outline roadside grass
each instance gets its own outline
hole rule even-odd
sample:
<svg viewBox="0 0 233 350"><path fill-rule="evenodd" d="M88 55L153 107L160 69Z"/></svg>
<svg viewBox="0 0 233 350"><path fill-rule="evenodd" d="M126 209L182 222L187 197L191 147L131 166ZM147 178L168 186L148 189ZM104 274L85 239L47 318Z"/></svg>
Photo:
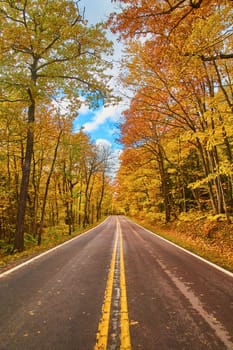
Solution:
<svg viewBox="0 0 233 350"><path fill-rule="evenodd" d="M6 244L4 249L0 249L0 273L5 271L23 262L32 258L37 255L57 246L75 237L80 235L85 232L101 223L105 218L95 224L89 225L84 228L80 228L75 230L70 236L67 229L67 225L63 224L55 227L50 227L46 229L43 235L41 245L37 245L37 241L32 235L26 234L24 242L25 242L25 248L23 252L12 252L12 244Z"/></svg>
<svg viewBox="0 0 233 350"><path fill-rule="evenodd" d="M169 224L156 223L154 222L148 224L148 221L141 218L137 218L133 217L132 220L151 231L184 248L229 271L233 272L233 225L225 222L215 222L206 220L202 220L195 222L181 222L177 221Z"/></svg>

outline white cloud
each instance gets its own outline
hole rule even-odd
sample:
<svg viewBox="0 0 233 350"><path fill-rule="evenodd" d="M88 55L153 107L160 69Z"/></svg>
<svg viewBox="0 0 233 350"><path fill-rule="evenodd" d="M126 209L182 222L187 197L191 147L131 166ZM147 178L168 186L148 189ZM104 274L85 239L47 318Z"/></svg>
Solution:
<svg viewBox="0 0 233 350"><path fill-rule="evenodd" d="M97 139L96 141L96 145L98 146L102 146L106 147L104 146L111 148L112 146L111 142L105 139Z"/></svg>
<svg viewBox="0 0 233 350"><path fill-rule="evenodd" d="M82 103L80 109L78 110L78 114L88 114L86 113L90 112L88 105L87 105L84 103Z"/></svg>
<svg viewBox="0 0 233 350"><path fill-rule="evenodd" d="M94 111L94 115L91 121L87 122L83 125L84 129L88 132L92 132L96 130L108 120L113 121L118 121L121 115L119 108L119 106L111 106L105 107L103 106L102 108L96 111Z"/></svg>

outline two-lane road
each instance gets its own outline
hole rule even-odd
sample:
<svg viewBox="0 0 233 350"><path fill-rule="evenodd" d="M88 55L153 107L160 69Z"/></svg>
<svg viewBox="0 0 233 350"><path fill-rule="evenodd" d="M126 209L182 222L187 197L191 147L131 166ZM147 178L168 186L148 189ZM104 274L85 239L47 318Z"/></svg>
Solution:
<svg viewBox="0 0 233 350"><path fill-rule="evenodd" d="M233 350L233 275L215 267L153 234L123 217L112 216L105 220L102 224L86 233L14 270L0 275L0 350L121 350L125 349L162 350Z"/></svg>

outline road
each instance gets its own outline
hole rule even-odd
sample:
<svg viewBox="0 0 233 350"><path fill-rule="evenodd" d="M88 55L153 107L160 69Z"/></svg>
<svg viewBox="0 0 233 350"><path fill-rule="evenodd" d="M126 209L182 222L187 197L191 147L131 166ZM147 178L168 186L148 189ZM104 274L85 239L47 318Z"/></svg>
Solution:
<svg viewBox="0 0 233 350"><path fill-rule="evenodd" d="M233 350L233 274L211 265L182 249L151 233L122 216L111 216L97 227L17 268L0 275L0 350L147 350Z"/></svg>

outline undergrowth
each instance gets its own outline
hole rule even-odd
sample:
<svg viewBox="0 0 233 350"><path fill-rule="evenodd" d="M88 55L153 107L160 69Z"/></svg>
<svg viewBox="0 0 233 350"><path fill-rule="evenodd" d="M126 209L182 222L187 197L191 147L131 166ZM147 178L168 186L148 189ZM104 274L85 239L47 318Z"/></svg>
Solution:
<svg viewBox="0 0 233 350"><path fill-rule="evenodd" d="M180 218L180 220L176 220L168 224L164 224L160 221L152 221L149 223L141 217L134 217L133 220L150 230L194 253L228 270L233 272L233 224L229 224L222 218L208 218L201 216L198 219L196 215L195 220L191 220L187 218Z"/></svg>
<svg viewBox="0 0 233 350"><path fill-rule="evenodd" d="M39 254L79 235L100 223L100 222L90 225L85 228L80 228L76 230L70 235L68 234L66 225L61 225L54 227L50 227L45 230L42 241L41 245L37 245L37 241L31 234L25 234L24 240L25 248L23 252L13 252L13 244L8 243L0 242L0 273L21 263Z"/></svg>

